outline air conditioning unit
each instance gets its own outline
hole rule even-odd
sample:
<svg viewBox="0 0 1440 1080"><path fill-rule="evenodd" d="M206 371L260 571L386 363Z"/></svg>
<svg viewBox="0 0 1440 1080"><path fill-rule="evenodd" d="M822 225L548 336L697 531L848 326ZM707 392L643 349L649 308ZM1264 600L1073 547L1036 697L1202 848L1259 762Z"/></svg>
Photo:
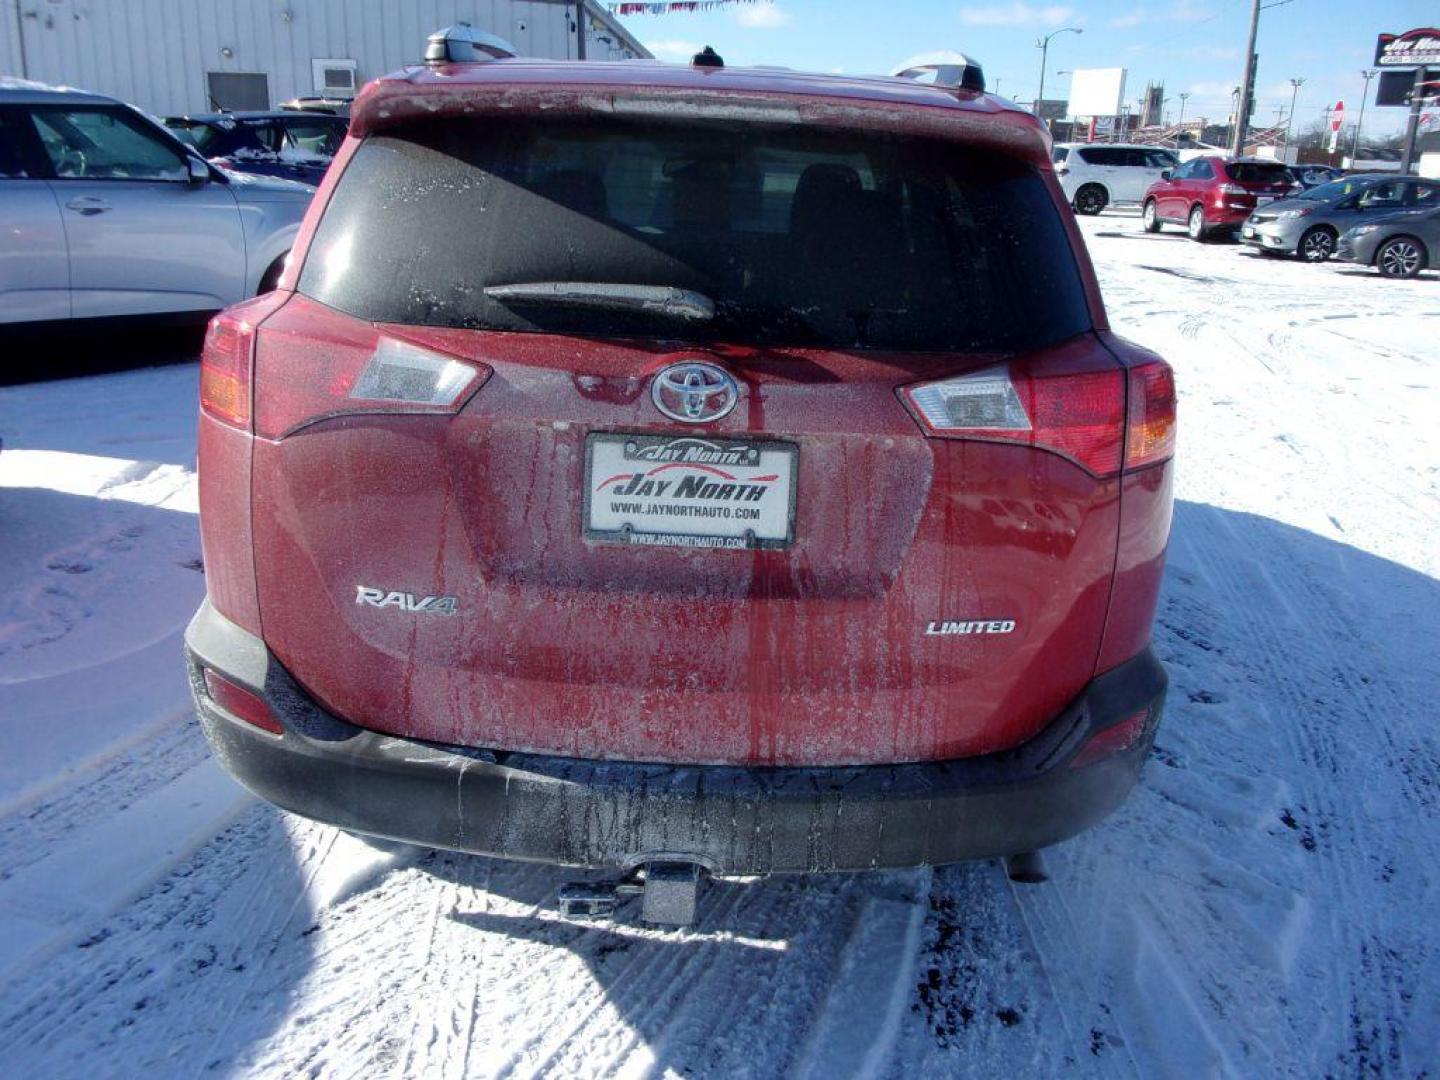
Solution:
<svg viewBox="0 0 1440 1080"><path fill-rule="evenodd" d="M349 99L354 97L357 90L358 74L358 66L356 61L347 59L312 59L312 70L315 93L321 97L335 99Z"/></svg>

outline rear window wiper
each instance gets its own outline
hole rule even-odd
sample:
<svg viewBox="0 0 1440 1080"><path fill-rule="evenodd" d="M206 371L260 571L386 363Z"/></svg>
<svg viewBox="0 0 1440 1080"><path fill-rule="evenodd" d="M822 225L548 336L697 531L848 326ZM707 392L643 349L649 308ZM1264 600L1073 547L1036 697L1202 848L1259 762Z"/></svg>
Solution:
<svg viewBox="0 0 1440 1080"><path fill-rule="evenodd" d="M625 311L687 321L708 321L715 316L715 304L711 298L699 292L673 287L632 284L559 281L540 281L491 286L483 290L487 297L508 306L538 306Z"/></svg>

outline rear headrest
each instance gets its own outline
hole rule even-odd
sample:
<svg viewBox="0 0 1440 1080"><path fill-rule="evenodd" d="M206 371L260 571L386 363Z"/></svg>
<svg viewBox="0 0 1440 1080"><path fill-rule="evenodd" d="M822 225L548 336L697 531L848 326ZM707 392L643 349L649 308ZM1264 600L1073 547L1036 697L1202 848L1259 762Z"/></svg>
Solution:
<svg viewBox="0 0 1440 1080"><path fill-rule="evenodd" d="M858 173L850 166L833 163L821 163L808 166L801 175L796 187L791 209L790 230L793 236L813 230L835 214L838 207L857 201L863 190Z"/></svg>

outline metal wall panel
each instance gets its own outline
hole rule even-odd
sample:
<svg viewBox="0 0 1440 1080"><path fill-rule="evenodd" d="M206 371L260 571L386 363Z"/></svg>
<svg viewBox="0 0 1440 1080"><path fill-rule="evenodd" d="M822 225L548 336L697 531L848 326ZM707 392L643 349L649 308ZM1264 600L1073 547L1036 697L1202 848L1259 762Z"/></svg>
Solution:
<svg viewBox="0 0 1440 1080"><path fill-rule="evenodd" d="M119 97L158 115L209 111L206 74L213 71L266 73L272 106L297 95L314 93L312 59L355 59L360 82L422 59L427 34L461 20L510 40L523 55L574 59L576 42L569 28L573 6L533 0L8 0L0 10L0 60L5 74L20 74L45 83L71 85ZM598 7L587 6L591 26L586 50L590 59L610 59L643 49Z"/></svg>

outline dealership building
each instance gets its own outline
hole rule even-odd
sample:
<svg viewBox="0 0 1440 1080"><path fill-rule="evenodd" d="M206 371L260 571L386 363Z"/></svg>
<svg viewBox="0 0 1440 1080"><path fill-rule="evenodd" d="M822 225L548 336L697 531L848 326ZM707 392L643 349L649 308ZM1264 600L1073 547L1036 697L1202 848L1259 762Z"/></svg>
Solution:
<svg viewBox="0 0 1440 1080"><path fill-rule="evenodd" d="M117 97L160 115L240 109L270 109L291 98L303 96L349 97L368 79L421 60L429 33L461 21L511 42L521 55L558 59L619 60L651 56L604 8L588 0L285 0L6 0L0 20L0 73L54 84L75 86ZM576 23L577 3L583 3L584 37Z"/></svg>

